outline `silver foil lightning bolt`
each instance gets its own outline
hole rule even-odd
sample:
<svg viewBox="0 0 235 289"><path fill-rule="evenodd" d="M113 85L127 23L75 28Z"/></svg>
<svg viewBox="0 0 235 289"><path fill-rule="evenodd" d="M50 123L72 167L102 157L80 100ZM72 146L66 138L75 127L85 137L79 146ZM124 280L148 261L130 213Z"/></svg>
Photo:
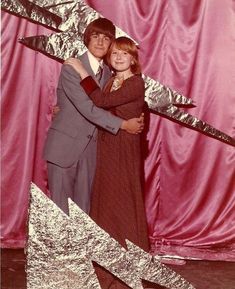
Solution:
<svg viewBox="0 0 235 289"><path fill-rule="evenodd" d="M69 199L69 208L70 216L68 216L62 211L34 184L31 185L31 196L29 214L29 234L27 246L27 289L53 289L64 288L71 289L78 288L97 289L101 289L92 264L93 260L127 284L130 288L143 289L142 283L142 279L150 281L169 288L193 289L194 287L180 275L161 263L159 258L151 256L132 243L126 240L127 246L127 250L120 245L116 240L112 238L73 202Z"/></svg>

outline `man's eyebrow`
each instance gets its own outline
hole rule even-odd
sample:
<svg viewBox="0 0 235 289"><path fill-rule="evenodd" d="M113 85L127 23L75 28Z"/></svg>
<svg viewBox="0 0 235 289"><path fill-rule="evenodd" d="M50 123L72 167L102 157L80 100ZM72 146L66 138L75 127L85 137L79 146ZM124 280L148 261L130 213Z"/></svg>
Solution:
<svg viewBox="0 0 235 289"><path fill-rule="evenodd" d="M103 37L106 37L110 39L112 38L110 36L103 33L98 32L94 31L89 35L93 36L91 35L100 35L101 34L105 36Z"/></svg>

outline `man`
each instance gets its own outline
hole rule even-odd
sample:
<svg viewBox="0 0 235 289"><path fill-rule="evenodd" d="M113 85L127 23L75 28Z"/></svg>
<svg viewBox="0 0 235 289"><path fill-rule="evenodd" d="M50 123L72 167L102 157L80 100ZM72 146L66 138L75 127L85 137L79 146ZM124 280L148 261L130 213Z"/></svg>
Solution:
<svg viewBox="0 0 235 289"><path fill-rule="evenodd" d="M138 118L125 121L100 108L96 107L80 86L80 79L78 75L71 66L63 64L57 90L57 104L60 110L53 119L51 126L49 130L44 149L44 157L47 161L48 169L48 177L49 189L52 195L52 199L64 212L68 213L68 208L67 199L69 197L83 209L87 213L89 213L90 203L90 193L96 165L96 142L97 132L96 125L101 127L107 130L111 133L116 134L120 128L132 133L136 133L140 132L143 125ZM84 34L84 42L88 49L80 58L88 72L99 81L101 88L110 76L110 69L102 62L112 41L115 37L115 27L109 19L99 18L89 24Z"/></svg>

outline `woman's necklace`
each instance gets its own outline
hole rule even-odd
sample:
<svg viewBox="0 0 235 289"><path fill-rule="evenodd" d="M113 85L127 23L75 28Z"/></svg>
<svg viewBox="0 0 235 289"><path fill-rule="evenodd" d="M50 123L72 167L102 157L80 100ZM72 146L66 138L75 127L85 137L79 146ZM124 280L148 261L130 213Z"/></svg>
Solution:
<svg viewBox="0 0 235 289"><path fill-rule="evenodd" d="M121 78L117 76L115 76L112 84L111 91L119 89L121 87L124 80L124 78Z"/></svg>
<svg viewBox="0 0 235 289"><path fill-rule="evenodd" d="M134 75L132 74L129 75L129 76L124 79L124 78L123 74L120 78L120 74L118 77L118 75L114 77L113 83L111 89L111 91L119 89L122 85L125 79L129 78L130 77Z"/></svg>

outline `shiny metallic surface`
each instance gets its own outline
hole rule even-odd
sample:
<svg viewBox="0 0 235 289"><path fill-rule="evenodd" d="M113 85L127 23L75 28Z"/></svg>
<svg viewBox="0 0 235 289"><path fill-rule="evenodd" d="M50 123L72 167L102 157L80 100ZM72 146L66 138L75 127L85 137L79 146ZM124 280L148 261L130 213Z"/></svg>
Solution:
<svg viewBox="0 0 235 289"><path fill-rule="evenodd" d="M78 1L70 0L29 0L32 2L40 6L46 10L50 11L50 12L55 14L63 18L64 18L69 14L71 10Z"/></svg>
<svg viewBox="0 0 235 289"><path fill-rule="evenodd" d="M66 288L70 289L79 288L100 288L98 281L93 268L91 260L95 261L119 278L132 288L139 289L143 288L141 280L142 278L169 288L193 289L194 287L181 276L161 263L158 257L153 257L136 246L127 240L127 244L128 250L122 247L117 241L112 238L103 230L86 214L73 202L69 200L70 217L63 213L36 185L32 184L29 214L29 233L27 247L27 264L26 268L27 274L27 289L33 289Z"/></svg>
<svg viewBox="0 0 235 289"><path fill-rule="evenodd" d="M156 81L152 79L147 76L144 76L146 92L145 90L145 100L148 104L148 106L152 111L165 116L170 119L176 120L178 122L192 128L218 140L222 141L228 144L235 146L235 139L224 133L216 129L207 123L179 109L178 106L194 106L193 101L176 92Z"/></svg>
<svg viewBox="0 0 235 289"><path fill-rule="evenodd" d="M98 281L88 254L87 245L89 236L86 232L83 227L75 227L67 215L62 212L53 202L34 185L32 185L28 227L29 231L28 241L26 250L27 256L27 263L26 267L27 277L27 289L54 289L63 288L72 289L77 288L81 289L88 288L101 288ZM80 236L75 238L78 234Z"/></svg>
<svg viewBox="0 0 235 289"><path fill-rule="evenodd" d="M112 238L85 214L76 204L69 200L69 205L70 217L74 224L77 224L77 227L83 227L88 236L88 242L86 248L91 259L99 264L119 278L132 288L138 288L142 289L141 281L138 274L132 261L127 254L127 252L117 241ZM76 237L79 238L79 231Z"/></svg>
<svg viewBox="0 0 235 289"><path fill-rule="evenodd" d="M58 29L58 28L62 22L62 18L41 7L39 2L38 6L31 1L23 0L25 1L16 0L12 1L10 0L6 0L1 2L1 9L8 12L12 13L18 16L22 16L23 17L34 21L49 27L52 28Z"/></svg>
<svg viewBox="0 0 235 289"><path fill-rule="evenodd" d="M145 82L145 99L148 104L149 108L150 108L154 110L158 108L166 107L170 104L175 104L187 106L192 106L194 102L190 99L170 89L170 88L163 85L159 82L154 80L149 77L144 75L143 78Z"/></svg>
<svg viewBox="0 0 235 289"><path fill-rule="evenodd" d="M187 289L192 289L195 287L191 284L181 276L160 262L161 258L158 256L152 256L148 254L138 247L132 243L130 241L126 240L127 243L128 253L132 261L136 265L136 269L142 278L151 282L158 284L167 288L176 289L176 288Z"/></svg>
<svg viewBox="0 0 235 289"><path fill-rule="evenodd" d="M59 60L64 60L70 57L77 57L82 54L87 50L83 42L82 38L82 34L71 32L73 31L67 31L69 32L64 32L53 34L49 36L45 36L45 35L29 37L18 39L21 43L37 51L39 51L47 55L55 57Z"/></svg>
<svg viewBox="0 0 235 289"><path fill-rule="evenodd" d="M168 118L172 119L181 124L183 123L184 124L188 127L192 128L205 134L206 135L221 141L230 145L235 146L235 139L226 134L221 131L216 129L209 124L201 120L196 117L189 114L179 109L179 108L172 104L168 106L159 108L156 107L154 110L161 115L165 116Z"/></svg>
<svg viewBox="0 0 235 289"><path fill-rule="evenodd" d="M86 27L89 23L95 19L103 16L95 10L89 6L82 0L72 0L68 1L62 0L32 0L30 1L57 15L63 18L62 23L59 28L61 31L65 31L71 29L79 33L83 33ZM124 31L117 27L116 28L116 37L124 36L128 36Z"/></svg>

